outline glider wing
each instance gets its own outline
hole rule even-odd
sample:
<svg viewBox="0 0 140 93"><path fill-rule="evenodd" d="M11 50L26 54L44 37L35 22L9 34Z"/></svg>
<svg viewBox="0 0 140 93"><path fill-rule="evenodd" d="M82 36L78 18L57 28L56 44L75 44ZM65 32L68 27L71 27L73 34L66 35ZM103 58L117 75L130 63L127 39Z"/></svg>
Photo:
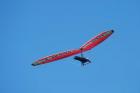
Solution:
<svg viewBox="0 0 140 93"><path fill-rule="evenodd" d="M96 36L91 39L79 48L83 49L83 51L85 51L89 50L93 48L102 42L110 36L114 31L112 30L104 32L103 32Z"/></svg>
<svg viewBox="0 0 140 93"><path fill-rule="evenodd" d="M104 32L103 32L98 35L94 37L86 43L83 45L78 49L76 49L68 51L62 52L56 54L50 55L52 56L47 56L38 60L31 64L34 66L38 65L52 62L58 60L71 56L76 54L80 54L79 53L87 51L93 48L98 45L98 44L102 42L110 36L114 31L112 30Z"/></svg>
<svg viewBox="0 0 140 93"><path fill-rule="evenodd" d="M71 56L77 54L78 54L82 51L79 49L74 49L74 50L62 52L55 54L54 54L50 56L45 57L38 60L32 64L34 66L47 63L55 61L61 59Z"/></svg>

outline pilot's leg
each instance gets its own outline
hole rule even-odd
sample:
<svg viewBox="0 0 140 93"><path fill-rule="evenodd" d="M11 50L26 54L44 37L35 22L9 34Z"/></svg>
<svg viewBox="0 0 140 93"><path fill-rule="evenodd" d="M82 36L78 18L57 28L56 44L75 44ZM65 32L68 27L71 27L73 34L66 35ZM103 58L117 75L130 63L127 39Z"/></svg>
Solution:
<svg viewBox="0 0 140 93"><path fill-rule="evenodd" d="M84 66L86 64L83 62L81 62L81 65Z"/></svg>

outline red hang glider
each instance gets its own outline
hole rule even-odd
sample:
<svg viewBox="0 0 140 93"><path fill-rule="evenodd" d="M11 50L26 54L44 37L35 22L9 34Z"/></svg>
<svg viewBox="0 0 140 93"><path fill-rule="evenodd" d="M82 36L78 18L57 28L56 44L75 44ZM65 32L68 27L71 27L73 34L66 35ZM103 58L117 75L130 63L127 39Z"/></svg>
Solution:
<svg viewBox="0 0 140 93"><path fill-rule="evenodd" d="M83 45L78 49L69 50L69 51L62 52L48 56L42 58L38 60L33 63L32 62L32 66L35 66L43 64L48 63L62 59L68 57L78 54L82 53L81 54L81 56L75 56L74 59L79 61L83 64L82 65L88 64L86 63L90 63L92 62L88 59L84 57L83 56L83 52L85 52L92 49L93 48L102 42L106 39L115 31L112 30L107 31L103 32L96 36L91 39Z"/></svg>

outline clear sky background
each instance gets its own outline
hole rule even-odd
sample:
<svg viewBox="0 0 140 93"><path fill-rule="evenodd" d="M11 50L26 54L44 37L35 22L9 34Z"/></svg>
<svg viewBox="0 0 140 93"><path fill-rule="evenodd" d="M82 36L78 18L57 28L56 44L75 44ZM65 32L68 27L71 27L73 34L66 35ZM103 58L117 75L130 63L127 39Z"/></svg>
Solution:
<svg viewBox="0 0 140 93"><path fill-rule="evenodd" d="M1 0L0 2L0 66L0 93L140 93L140 36L140 0L68 0ZM115 33L104 42L92 50L85 53L85 56L91 59L93 63L85 66L86 67L81 67L81 64L77 61L73 60L73 57L71 57L55 62L36 67L32 67L30 64L39 58L62 51L71 49L78 48L84 43L91 38L99 33L110 29L114 29Z"/></svg>

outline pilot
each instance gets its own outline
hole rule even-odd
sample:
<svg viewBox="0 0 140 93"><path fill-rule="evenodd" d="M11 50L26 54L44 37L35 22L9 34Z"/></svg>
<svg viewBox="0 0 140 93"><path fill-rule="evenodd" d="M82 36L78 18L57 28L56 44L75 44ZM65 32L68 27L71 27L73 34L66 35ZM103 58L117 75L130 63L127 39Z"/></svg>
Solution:
<svg viewBox="0 0 140 93"><path fill-rule="evenodd" d="M87 64L87 63L91 63L92 62L88 59L84 57L75 56L74 59L80 61L82 65L83 66Z"/></svg>

